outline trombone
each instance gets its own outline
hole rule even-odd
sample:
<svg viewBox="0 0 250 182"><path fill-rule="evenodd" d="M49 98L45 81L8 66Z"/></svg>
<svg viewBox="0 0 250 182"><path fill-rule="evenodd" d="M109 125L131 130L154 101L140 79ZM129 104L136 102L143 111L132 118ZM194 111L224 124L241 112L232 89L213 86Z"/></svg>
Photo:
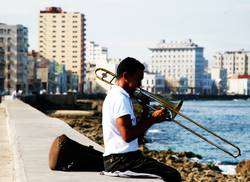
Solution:
<svg viewBox="0 0 250 182"><path fill-rule="evenodd" d="M212 145L231 156L235 158L236 158L241 155L241 151L240 148L235 145L217 134L211 131L187 116L179 112L183 103L183 101L178 101L180 102L175 103L161 96L153 94L141 88L137 88L137 89L134 94L135 97L139 103L141 102L140 98L144 96L158 103L160 107L168 108L166 109L170 110L170 114L171 113L170 119L177 124L195 135ZM179 122L179 121L175 120L175 117L178 115L204 130L229 145L230 145L238 151L236 152L231 152L226 149L222 146L213 142L200 134ZM103 68L97 68L95 71L95 76L100 80L113 86L116 76L115 74ZM156 110L156 108L148 104L147 105L151 110Z"/></svg>

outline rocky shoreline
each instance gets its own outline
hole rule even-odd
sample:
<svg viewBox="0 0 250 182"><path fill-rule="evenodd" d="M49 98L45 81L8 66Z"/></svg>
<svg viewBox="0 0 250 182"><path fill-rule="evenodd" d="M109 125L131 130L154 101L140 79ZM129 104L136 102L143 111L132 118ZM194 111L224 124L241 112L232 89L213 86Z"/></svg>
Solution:
<svg viewBox="0 0 250 182"><path fill-rule="evenodd" d="M188 182L207 182L211 181L216 182L243 182L250 181L249 175L241 175L237 166L236 170L238 175L228 175L222 174L222 171L216 166L212 164L201 164L191 159L196 158L201 159L202 157L191 152L176 152L169 150L159 151L149 150L142 145L141 149L146 156L149 156L158 160L177 169L182 175L183 181ZM67 114L63 115L63 114L58 115L54 113L47 114L52 117L56 117L64 121L68 124L74 129L78 131L97 143L103 146L102 128L101 121L101 114L97 112L93 115L84 115L86 116L78 115L71 115Z"/></svg>

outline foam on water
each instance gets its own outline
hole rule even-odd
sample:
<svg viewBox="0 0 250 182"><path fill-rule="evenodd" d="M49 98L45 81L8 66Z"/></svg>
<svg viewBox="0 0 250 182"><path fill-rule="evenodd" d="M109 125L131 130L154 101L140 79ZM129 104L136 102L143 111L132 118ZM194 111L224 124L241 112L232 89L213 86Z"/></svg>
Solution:
<svg viewBox="0 0 250 182"><path fill-rule="evenodd" d="M227 174L234 174L236 165L240 160L250 159L250 147L249 143L250 133L250 101L238 100L236 101L185 101L180 111L187 116L193 119L210 130L218 134L239 147L242 155L235 159L211 145L172 122L166 122L154 125L148 132L146 136L149 142L145 145L150 149L159 150L166 150L170 149L176 151L190 151L200 155L203 157L202 162L209 163L215 163L212 161L221 161L216 164ZM176 119L209 139L214 140L214 138L198 128L191 125L177 116ZM222 142L215 139L215 142L226 147L231 152L235 152L233 147L226 145Z"/></svg>
<svg viewBox="0 0 250 182"><path fill-rule="evenodd" d="M234 165L218 165L218 166L223 172L221 173L225 174L230 175L235 175L236 173L235 168L237 167Z"/></svg>
<svg viewBox="0 0 250 182"><path fill-rule="evenodd" d="M149 129L148 132L151 133L159 133L161 131L158 129Z"/></svg>

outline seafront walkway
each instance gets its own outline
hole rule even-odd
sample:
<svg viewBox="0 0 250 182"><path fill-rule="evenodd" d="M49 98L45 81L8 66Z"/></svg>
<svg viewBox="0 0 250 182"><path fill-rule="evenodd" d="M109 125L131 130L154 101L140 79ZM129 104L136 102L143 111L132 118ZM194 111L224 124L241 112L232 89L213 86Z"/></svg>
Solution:
<svg viewBox="0 0 250 182"><path fill-rule="evenodd" d="M1 107L1 104L0 107L0 182L11 182L14 180L13 169L13 155L11 149L10 141L9 138L8 127L7 123L6 116L5 108Z"/></svg>
<svg viewBox="0 0 250 182"><path fill-rule="evenodd" d="M101 175L97 172L73 172L53 171L48 168L48 155L50 146L53 140L58 136L62 134L65 134L74 140L84 145L92 145L96 150L103 151L102 147L88 138L74 130L64 122L56 118L51 118L27 104L17 99L10 99L4 98L0 106L0 182L7 182L11 181L24 182L53 182L85 182L83 181L92 182L110 182L114 181L121 182L139 182L162 181L158 179L132 178L120 178Z"/></svg>

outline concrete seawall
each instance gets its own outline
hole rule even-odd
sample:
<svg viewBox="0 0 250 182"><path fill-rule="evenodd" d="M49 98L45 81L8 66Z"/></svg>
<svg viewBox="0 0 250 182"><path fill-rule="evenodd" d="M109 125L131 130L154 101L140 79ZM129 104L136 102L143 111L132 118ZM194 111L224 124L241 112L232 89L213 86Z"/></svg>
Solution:
<svg viewBox="0 0 250 182"><path fill-rule="evenodd" d="M13 181L22 182L51 182L67 181L73 182L82 181L94 182L98 181L102 182L115 181L121 182L130 181L132 182L137 181L162 181L158 179L122 178L112 177L100 175L96 172L71 172L53 171L48 168L48 155L50 146L52 142L58 135L65 134L74 140L84 145L92 145L96 150L103 151L102 147L83 135L74 130L64 122L58 119L49 117L39 111L17 99L13 100L9 99L4 99L0 107L5 109L6 113L7 129L9 134L8 138L9 138L11 148L9 149L12 153L14 170L13 168Z"/></svg>

